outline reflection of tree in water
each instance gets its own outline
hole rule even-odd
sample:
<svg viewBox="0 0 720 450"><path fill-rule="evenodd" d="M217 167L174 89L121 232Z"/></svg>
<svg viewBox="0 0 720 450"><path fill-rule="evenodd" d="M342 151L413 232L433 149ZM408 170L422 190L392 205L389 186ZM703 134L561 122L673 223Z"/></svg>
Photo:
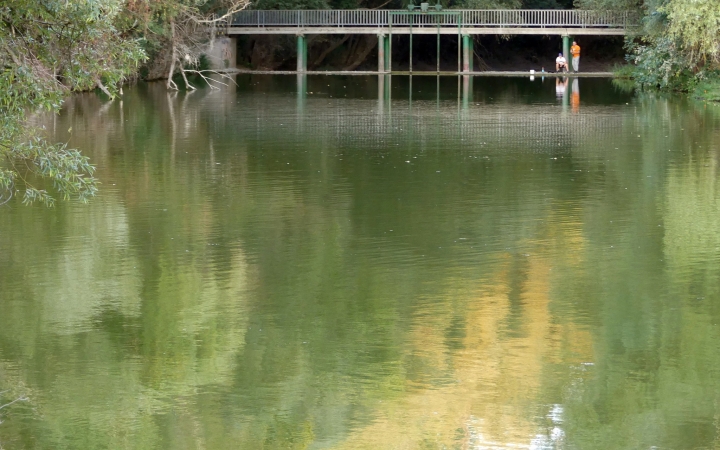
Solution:
<svg viewBox="0 0 720 450"><path fill-rule="evenodd" d="M24 234L0 238L0 283L14 297L3 296L0 337L4 367L31 390L41 419L10 418L3 431L18 443L26 436L40 436L39 446L127 447L303 448L313 443L338 448L439 446L507 444L566 445L587 448L588 443L650 442L637 431L647 423L666 443L689 437L667 414L694 402L698 446L711 442L706 425L715 410L713 377L688 368L712 365L712 302L673 302L665 290L712 296L717 286L709 251L716 208L710 152L689 157L656 150L669 142L656 134L668 117L683 116L687 135L709 140L694 113L681 110L652 116L673 104L643 106L653 114L623 115L610 108L583 111L616 116L608 130L551 130L533 148L502 147L490 139L470 141L479 130L443 130L447 139L434 141L431 131L391 152L379 141L400 142L391 132L365 137L328 125L306 136L293 120L293 97L259 100L197 93L172 97L140 86L99 115L91 97L78 97L72 108L75 146L93 147L105 193L88 208L61 204L56 210L16 209L0 221L26 225ZM496 116L508 131L530 115ZM686 400L677 399L679 381L693 387ZM431 126L431 116L415 109L418 123ZM257 129L278 137L270 141L252 138ZM361 116L371 102L355 101L353 111ZM498 107L478 112L485 119L504 111ZM679 132L673 136L673 148L687 148ZM403 113L396 113L394 127L404 127Z"/></svg>

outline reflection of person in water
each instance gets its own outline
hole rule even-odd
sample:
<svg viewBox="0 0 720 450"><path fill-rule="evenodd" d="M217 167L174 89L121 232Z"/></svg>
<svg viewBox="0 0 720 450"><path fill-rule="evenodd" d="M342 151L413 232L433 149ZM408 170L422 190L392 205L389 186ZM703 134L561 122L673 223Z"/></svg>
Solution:
<svg viewBox="0 0 720 450"><path fill-rule="evenodd" d="M566 94L566 88L568 84L568 79L564 77L557 77L556 80L556 97L559 98L563 98Z"/></svg>
<svg viewBox="0 0 720 450"><path fill-rule="evenodd" d="M573 112L578 112L580 108L580 99L579 84L579 80L575 77L572 84L572 89L570 101Z"/></svg>

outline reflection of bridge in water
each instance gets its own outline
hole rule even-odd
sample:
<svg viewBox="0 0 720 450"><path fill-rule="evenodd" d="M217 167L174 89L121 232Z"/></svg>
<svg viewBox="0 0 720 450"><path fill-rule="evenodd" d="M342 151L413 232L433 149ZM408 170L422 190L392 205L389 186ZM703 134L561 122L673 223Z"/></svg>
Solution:
<svg viewBox="0 0 720 450"><path fill-rule="evenodd" d="M390 150L397 145L404 147L409 143L416 143L419 148L429 149L454 146L458 149L525 147L528 152L559 150L580 146L593 147L599 142L607 142L607 135L621 135L620 130L628 125L626 116L617 114L617 107L589 106L576 108L566 99L575 94L579 95L579 85L564 84L562 96L553 103L542 103L511 106L503 103L473 102L471 77L461 75L457 99L448 99L446 91L435 99L413 100L411 94L399 99L397 89L390 95L390 76L379 76L377 99L357 99L320 97L307 94L305 76L298 75L298 90L295 98L286 96L273 98L251 96L242 100L256 120L244 120L232 126L237 132L251 140L254 135L274 135L278 144L292 148L297 142L332 142L353 148L382 149ZM555 91L555 81L551 82L547 89Z"/></svg>

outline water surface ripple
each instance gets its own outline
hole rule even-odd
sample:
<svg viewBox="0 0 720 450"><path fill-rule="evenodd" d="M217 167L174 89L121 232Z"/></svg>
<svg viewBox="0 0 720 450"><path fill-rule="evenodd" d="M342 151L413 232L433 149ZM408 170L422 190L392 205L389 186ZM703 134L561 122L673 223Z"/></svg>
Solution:
<svg viewBox="0 0 720 450"><path fill-rule="evenodd" d="M168 93L159 83L134 86L113 103L88 93L70 98L61 115L44 123L55 139L69 142L89 155L103 184L99 197L87 205L63 202L53 209L12 203L0 209L0 405L22 394L30 398L0 411L0 444L3 448L132 449L204 448L211 449L488 449L492 448L565 449L716 448L720 439L720 228L720 107L684 99L633 95L602 79L583 79L565 85L554 80L430 77L242 76L236 85L219 92Z"/></svg>

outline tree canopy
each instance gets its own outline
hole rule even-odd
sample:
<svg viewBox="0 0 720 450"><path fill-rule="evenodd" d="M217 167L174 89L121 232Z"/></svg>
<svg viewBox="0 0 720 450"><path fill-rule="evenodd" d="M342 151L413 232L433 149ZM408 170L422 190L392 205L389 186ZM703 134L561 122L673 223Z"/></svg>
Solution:
<svg viewBox="0 0 720 450"><path fill-rule="evenodd" d="M643 18L640 37L629 39L627 44L628 58L634 66L634 77L641 87L677 90L688 90L701 81L709 79L717 80L720 72L720 9L716 0L574 0L577 8L608 10L622 9L638 12Z"/></svg>
<svg viewBox="0 0 720 450"><path fill-rule="evenodd" d="M56 113L69 92L98 88L111 98L117 96L123 83L138 76L139 70L149 55L171 59L170 77L175 70L175 63L186 60L196 63L199 45L195 35L185 30L197 31L207 18L243 6L247 2L234 0L6 0L0 8L0 136L0 204L19 194L27 204L38 201L47 205L54 204L56 196L85 200L96 193L99 184L93 176L94 168L81 153L62 144L48 142L40 129L32 126L32 117L39 111Z"/></svg>

